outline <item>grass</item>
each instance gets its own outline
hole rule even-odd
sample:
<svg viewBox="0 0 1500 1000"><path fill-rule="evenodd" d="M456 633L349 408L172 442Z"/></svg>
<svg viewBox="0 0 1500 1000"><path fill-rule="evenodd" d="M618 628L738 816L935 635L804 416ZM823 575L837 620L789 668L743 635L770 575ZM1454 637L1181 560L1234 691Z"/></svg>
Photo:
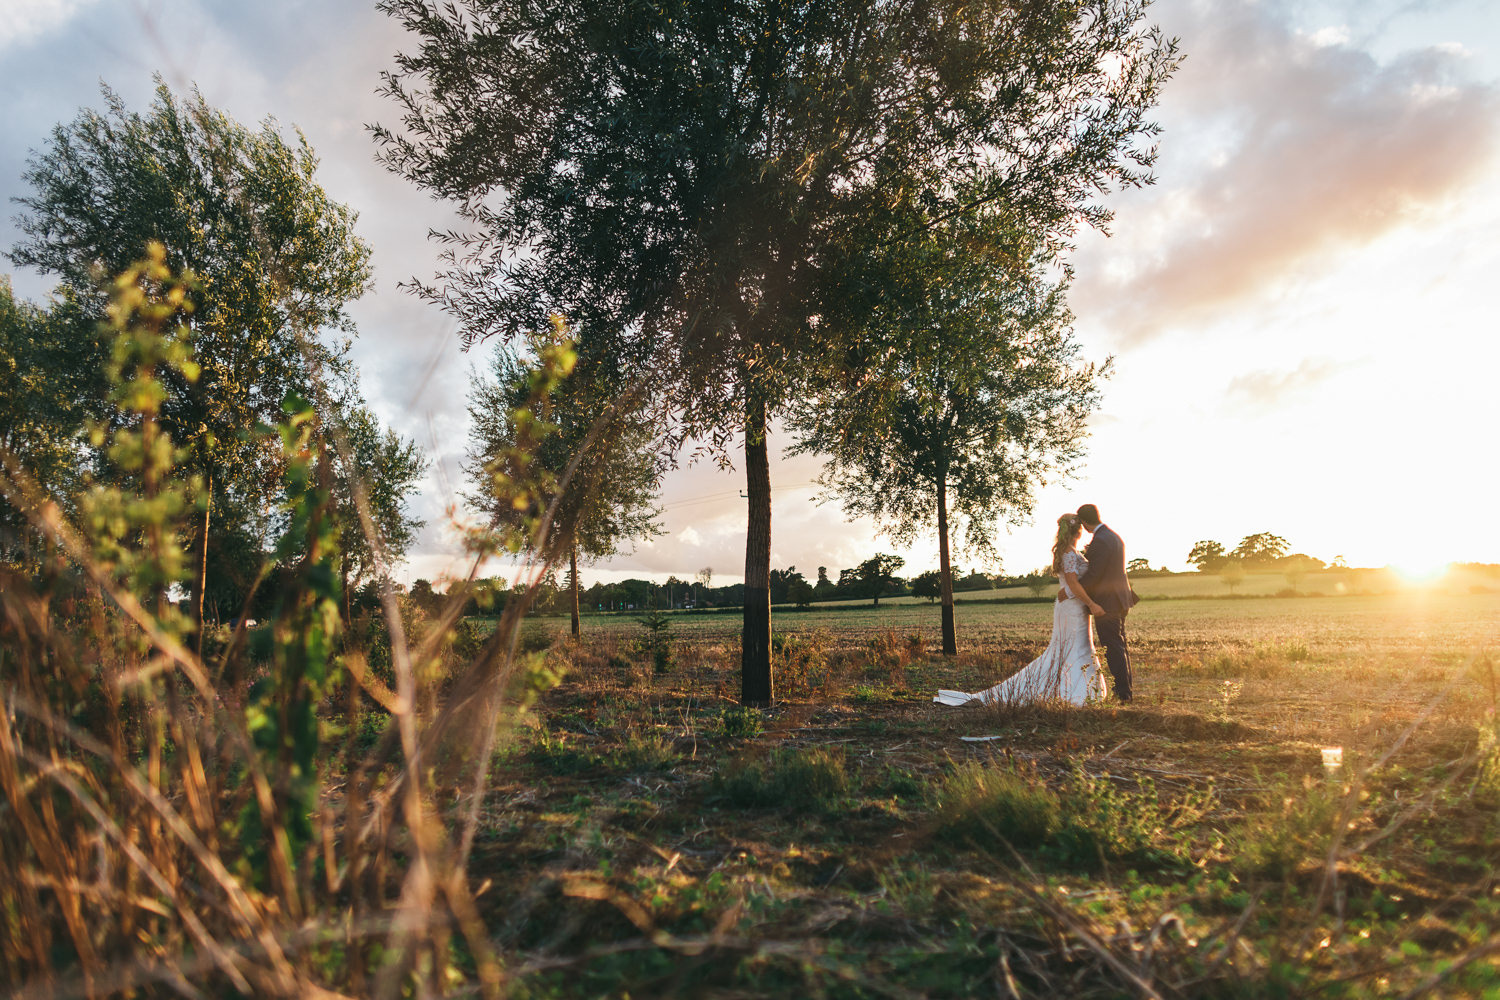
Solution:
<svg viewBox="0 0 1500 1000"><path fill-rule="evenodd" d="M592 628L565 680L536 709L537 732L563 747L544 759L511 754L495 768L489 802L493 830L473 874L516 888L566 877L595 879L592 895L528 904L519 889L479 900L486 921L522 912L535 937L516 949L526 996L725 995L1121 996L1135 990L1100 953L1113 955L1165 996L1393 996L1437 977L1433 995L1469 996L1500 988L1500 969L1487 951L1500 927L1491 871L1500 861L1500 818L1485 767L1496 755L1493 687L1467 659L1500 625L1500 597L1470 595L1145 602L1130 617L1138 693L1134 706L942 709L929 703L932 689L986 685L1027 662L1046 642L1046 605L977 605L959 608L960 657L934 656L937 609L917 606L777 617L781 664L817 663L818 685L791 685L769 711L737 709L738 647L705 616L674 622L680 668L665 678L613 662L633 655L609 629ZM622 764L644 732L674 749L644 770ZM1324 770L1322 747L1342 747L1344 767ZM569 771L583 744L600 764Z"/></svg>

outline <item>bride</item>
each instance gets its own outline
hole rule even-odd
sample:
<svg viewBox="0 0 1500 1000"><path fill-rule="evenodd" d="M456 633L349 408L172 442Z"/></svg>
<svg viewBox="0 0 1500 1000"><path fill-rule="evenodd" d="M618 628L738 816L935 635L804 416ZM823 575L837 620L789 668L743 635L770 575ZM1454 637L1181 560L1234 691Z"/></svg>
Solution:
<svg viewBox="0 0 1500 1000"><path fill-rule="evenodd" d="M1095 653L1089 615L1102 615L1105 610L1090 598L1078 581L1088 568L1088 563L1075 549L1083 527L1076 515L1066 514L1059 518L1057 537L1053 547L1053 572L1057 574L1067 596L1055 602L1051 640L1045 651L1037 659L998 685L977 693L940 690L933 700L937 703L956 706L972 703L1012 703L1055 699L1076 705L1104 699L1106 684Z"/></svg>

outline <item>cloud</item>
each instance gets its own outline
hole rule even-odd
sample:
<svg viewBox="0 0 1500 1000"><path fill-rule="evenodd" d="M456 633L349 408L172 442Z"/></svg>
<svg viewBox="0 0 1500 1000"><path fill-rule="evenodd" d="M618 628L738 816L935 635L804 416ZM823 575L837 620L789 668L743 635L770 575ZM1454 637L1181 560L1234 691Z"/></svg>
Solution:
<svg viewBox="0 0 1500 1000"><path fill-rule="evenodd" d="M36 39L62 27L81 11L97 0L7 0L4 18L0 18L0 52L29 43Z"/></svg>
<svg viewBox="0 0 1500 1000"><path fill-rule="evenodd" d="M1500 141L1500 93L1493 84L1471 79L1463 50L1451 45L1431 46L1383 62L1346 41L1343 31L1298 32L1269 4L1186 2L1172 11L1165 28L1181 36L1187 59L1179 76L1168 84L1160 117L1165 125L1159 187L1123 200L1115 229L1130 236L1086 249L1075 299L1080 315L1095 315L1129 343L1173 327L1211 320L1229 308L1321 267L1324 260L1449 206L1493 164Z"/></svg>
<svg viewBox="0 0 1500 1000"><path fill-rule="evenodd" d="M1231 380L1224 395L1231 401L1261 408L1269 408L1303 395L1323 383L1340 370L1340 366L1328 359L1308 358L1292 371L1259 370L1240 375Z"/></svg>

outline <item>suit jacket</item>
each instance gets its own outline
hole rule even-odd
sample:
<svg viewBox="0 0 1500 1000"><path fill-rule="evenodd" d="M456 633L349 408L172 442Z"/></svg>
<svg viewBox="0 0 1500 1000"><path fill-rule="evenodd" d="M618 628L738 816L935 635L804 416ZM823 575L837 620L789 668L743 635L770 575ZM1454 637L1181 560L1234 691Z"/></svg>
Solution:
<svg viewBox="0 0 1500 1000"><path fill-rule="evenodd" d="M1106 525L1100 525L1082 553L1089 564L1089 568L1078 580L1092 599L1109 614L1123 616L1138 600L1129 584L1125 568L1125 550L1121 537Z"/></svg>

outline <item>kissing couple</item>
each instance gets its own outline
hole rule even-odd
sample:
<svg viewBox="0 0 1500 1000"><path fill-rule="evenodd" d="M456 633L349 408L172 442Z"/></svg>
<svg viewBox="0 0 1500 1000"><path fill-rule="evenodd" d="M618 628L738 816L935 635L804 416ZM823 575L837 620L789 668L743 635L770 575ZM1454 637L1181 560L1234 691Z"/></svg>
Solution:
<svg viewBox="0 0 1500 1000"><path fill-rule="evenodd" d="M1059 517L1053 550L1052 569L1061 586L1054 608L1052 637L1045 651L1025 668L995 686L977 693L940 690L933 701L946 705L1010 703L1056 700L1075 705L1104 700L1110 689L1098 662L1090 622L1091 616L1105 652L1115 698L1122 703L1131 702L1133 691L1125 624L1127 613L1138 601L1126 576L1124 543L1118 534L1102 522L1095 504L1083 504L1075 513ZM1085 529L1092 539L1080 554L1077 545Z"/></svg>

